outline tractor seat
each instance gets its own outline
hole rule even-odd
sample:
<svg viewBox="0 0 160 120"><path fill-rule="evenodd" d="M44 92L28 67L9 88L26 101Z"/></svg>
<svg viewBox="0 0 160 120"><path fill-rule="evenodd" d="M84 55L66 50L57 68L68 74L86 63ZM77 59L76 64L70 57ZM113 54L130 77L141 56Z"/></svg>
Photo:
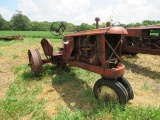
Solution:
<svg viewBox="0 0 160 120"><path fill-rule="evenodd" d="M62 55L62 51L58 52L53 51L53 45L50 40L43 38L41 41L41 45L43 49L45 55L50 57L53 56L61 56Z"/></svg>
<svg viewBox="0 0 160 120"><path fill-rule="evenodd" d="M41 41L41 45L43 49L45 55L48 56L52 56L53 52L53 46L51 42L50 41L50 40L43 38Z"/></svg>

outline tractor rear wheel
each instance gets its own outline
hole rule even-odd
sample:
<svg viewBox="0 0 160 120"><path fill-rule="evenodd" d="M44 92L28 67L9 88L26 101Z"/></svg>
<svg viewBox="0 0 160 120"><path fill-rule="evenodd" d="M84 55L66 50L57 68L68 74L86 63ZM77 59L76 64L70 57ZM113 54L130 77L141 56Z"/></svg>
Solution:
<svg viewBox="0 0 160 120"><path fill-rule="evenodd" d="M122 104L126 104L128 101L128 94L126 88L118 81L114 79L108 78L102 78L98 80L97 80L93 88L93 90L95 98L98 98L105 101L106 102L113 102Z"/></svg>
<svg viewBox="0 0 160 120"><path fill-rule="evenodd" d="M34 72L35 76L39 76L39 74L43 72L43 65L41 57L37 49L33 50L28 50L29 65L30 66L32 71Z"/></svg>

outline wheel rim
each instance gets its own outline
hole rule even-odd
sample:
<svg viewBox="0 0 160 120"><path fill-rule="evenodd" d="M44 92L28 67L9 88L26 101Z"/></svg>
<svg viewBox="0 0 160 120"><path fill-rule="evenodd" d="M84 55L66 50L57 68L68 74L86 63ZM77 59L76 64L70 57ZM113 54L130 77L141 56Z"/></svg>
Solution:
<svg viewBox="0 0 160 120"><path fill-rule="evenodd" d="M41 73L42 73L43 69L43 64L39 53L38 50L28 50L29 63L29 67L30 66L32 71L36 73L34 74L38 74L37 75Z"/></svg>
<svg viewBox="0 0 160 120"><path fill-rule="evenodd" d="M31 55L30 62L30 66L33 71L37 70L36 69L36 66L34 62L33 57Z"/></svg>
<svg viewBox="0 0 160 120"><path fill-rule="evenodd" d="M115 102L119 102L119 98L116 92L111 88L107 86L103 86L105 85L102 86L97 89L98 97L102 100L106 101L107 102L111 101Z"/></svg>

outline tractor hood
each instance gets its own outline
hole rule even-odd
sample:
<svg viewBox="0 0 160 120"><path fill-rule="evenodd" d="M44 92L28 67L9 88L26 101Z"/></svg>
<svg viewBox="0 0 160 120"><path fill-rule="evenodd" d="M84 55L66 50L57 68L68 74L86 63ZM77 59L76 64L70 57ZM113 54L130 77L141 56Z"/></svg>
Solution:
<svg viewBox="0 0 160 120"><path fill-rule="evenodd" d="M66 35L66 37L77 36L83 36L90 35L105 34L124 34L124 35L128 34L127 30L125 28L118 26L111 26L113 27L109 27L97 29L84 31L77 32Z"/></svg>

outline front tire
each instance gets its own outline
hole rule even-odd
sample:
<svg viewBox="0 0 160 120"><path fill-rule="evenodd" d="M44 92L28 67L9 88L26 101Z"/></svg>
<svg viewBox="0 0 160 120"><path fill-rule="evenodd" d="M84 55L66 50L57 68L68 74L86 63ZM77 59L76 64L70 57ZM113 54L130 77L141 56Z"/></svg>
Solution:
<svg viewBox="0 0 160 120"><path fill-rule="evenodd" d="M129 100L134 98L134 94L132 88L130 84L125 77L121 76L123 77L117 78L117 79L126 89L128 93L128 98Z"/></svg>
<svg viewBox="0 0 160 120"><path fill-rule="evenodd" d="M118 81L114 79L108 78L102 78L98 80L97 80L93 88L93 90L95 98L98 98L105 101L106 102L114 102L118 103L117 102L121 104L126 104L128 101L128 94L126 88Z"/></svg>

